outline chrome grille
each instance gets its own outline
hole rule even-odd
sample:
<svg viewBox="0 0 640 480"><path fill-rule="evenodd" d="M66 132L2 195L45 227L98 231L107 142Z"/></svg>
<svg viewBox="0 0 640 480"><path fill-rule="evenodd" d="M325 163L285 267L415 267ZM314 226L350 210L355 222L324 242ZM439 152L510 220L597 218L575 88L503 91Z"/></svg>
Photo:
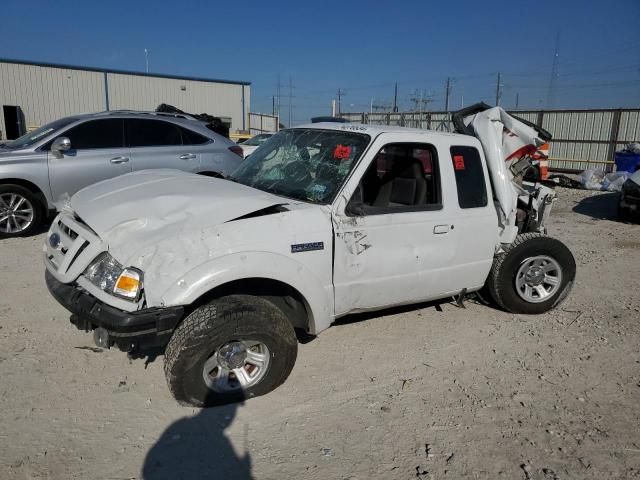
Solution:
<svg viewBox="0 0 640 480"><path fill-rule="evenodd" d="M58 225L62 231L68 235L73 241L77 238L78 234L69 227L65 225L62 221L63 220L58 220Z"/></svg>
<svg viewBox="0 0 640 480"><path fill-rule="evenodd" d="M44 250L47 269L59 280L66 283L73 281L86 269L89 264L103 249L101 240L85 226L80 224L70 215L63 213L58 216L52 225L45 241Z"/></svg>

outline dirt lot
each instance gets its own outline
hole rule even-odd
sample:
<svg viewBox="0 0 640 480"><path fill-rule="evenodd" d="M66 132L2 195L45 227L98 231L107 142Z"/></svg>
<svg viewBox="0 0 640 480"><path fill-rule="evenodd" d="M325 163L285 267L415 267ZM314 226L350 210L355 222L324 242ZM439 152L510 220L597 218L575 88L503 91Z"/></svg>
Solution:
<svg viewBox="0 0 640 480"><path fill-rule="evenodd" d="M615 221L615 195L559 189L560 197L549 231L570 245L578 264L577 283L568 300L557 310L542 316L515 316L469 301L465 310L448 303L420 307L348 318L300 348L298 361L289 380L275 392L240 405L199 411L178 406L167 393L161 359L131 359L117 351L94 348L91 336L78 331L68 323L68 313L46 293L40 252L43 236L0 242L0 479L254 478L259 479L393 479L486 478L529 479L640 478L640 227Z"/></svg>

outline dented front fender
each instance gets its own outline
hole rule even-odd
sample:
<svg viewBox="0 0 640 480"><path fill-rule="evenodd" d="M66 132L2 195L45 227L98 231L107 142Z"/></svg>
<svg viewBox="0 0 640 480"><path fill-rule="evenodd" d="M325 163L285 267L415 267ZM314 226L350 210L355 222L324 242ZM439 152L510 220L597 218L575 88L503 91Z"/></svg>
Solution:
<svg viewBox="0 0 640 480"><path fill-rule="evenodd" d="M161 303L166 306L192 304L201 297L216 288L237 280L261 278L282 282L297 290L303 297L309 314L309 332L315 334L327 328L331 323L333 315L333 291L331 283L325 284L311 269L287 256L268 252L240 252L210 260L199 265L182 276L161 295ZM322 252L304 252L303 255L319 254Z"/></svg>

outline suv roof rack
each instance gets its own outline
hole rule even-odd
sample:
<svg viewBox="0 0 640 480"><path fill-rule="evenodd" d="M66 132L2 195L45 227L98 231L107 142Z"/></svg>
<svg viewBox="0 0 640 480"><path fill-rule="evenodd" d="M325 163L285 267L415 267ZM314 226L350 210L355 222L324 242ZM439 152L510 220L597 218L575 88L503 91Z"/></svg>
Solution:
<svg viewBox="0 0 640 480"><path fill-rule="evenodd" d="M120 109L118 110L111 110L97 113L97 115L106 115L104 116L113 115L131 114L140 115L165 116L166 117L179 118L197 121L197 119L192 116L187 114L173 113L161 112L145 111L141 111L125 109Z"/></svg>

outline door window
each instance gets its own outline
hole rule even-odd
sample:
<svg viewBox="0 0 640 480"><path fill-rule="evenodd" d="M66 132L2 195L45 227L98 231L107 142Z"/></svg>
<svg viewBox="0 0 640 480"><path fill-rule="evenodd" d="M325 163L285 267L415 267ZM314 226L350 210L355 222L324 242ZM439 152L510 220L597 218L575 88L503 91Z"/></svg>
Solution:
<svg viewBox="0 0 640 480"><path fill-rule="evenodd" d="M71 143L71 148L77 150L94 149L123 148L124 144L123 131L123 123L121 119L100 119L89 121L76 126L63 133L62 135L68 137Z"/></svg>
<svg viewBox="0 0 640 480"><path fill-rule="evenodd" d="M442 208L437 152L435 147L428 144L406 143L395 143L386 145L379 151L362 178L359 188L350 202L348 211L356 212L359 206L362 214L377 214L408 211L425 210L434 210Z"/></svg>
<svg viewBox="0 0 640 480"><path fill-rule="evenodd" d="M171 123L160 120L134 119L127 119L127 132L128 142L130 147L143 147L166 146L182 145L181 133L179 127Z"/></svg>
<svg viewBox="0 0 640 480"><path fill-rule="evenodd" d="M454 169L457 188L458 200L460 208L466 209L486 206L488 201L487 191L482 163L478 150L476 148L467 146L451 146L450 151Z"/></svg>
<svg viewBox="0 0 640 480"><path fill-rule="evenodd" d="M198 145L206 143L209 141L209 138L185 128L180 128L182 136L182 145Z"/></svg>

